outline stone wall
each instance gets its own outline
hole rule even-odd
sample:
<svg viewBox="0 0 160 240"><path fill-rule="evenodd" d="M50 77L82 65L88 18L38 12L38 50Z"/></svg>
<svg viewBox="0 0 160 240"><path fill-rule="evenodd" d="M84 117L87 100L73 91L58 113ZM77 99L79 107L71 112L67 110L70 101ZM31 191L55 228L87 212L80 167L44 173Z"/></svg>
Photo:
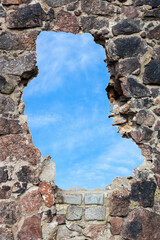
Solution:
<svg viewBox="0 0 160 240"><path fill-rule="evenodd" d="M160 26L159 22L160 16L160 0L39 0L0 0L0 112L0 229L0 240L70 240L87 240L91 239L102 240L106 239L113 240L160 240L160 107ZM38 71L36 64L36 46L35 41L40 31L57 31L70 32L74 34L81 33L91 33L94 37L95 41L103 46L106 52L106 60L111 77L107 90L110 101L114 108L111 114L114 123L123 137L132 138L141 149L144 160L143 164L127 178L117 178L105 190L85 191L63 191L54 185L55 165L50 161L50 157L42 158L40 151L34 146L24 113L24 103L22 99L23 90L31 79L37 75Z"/></svg>

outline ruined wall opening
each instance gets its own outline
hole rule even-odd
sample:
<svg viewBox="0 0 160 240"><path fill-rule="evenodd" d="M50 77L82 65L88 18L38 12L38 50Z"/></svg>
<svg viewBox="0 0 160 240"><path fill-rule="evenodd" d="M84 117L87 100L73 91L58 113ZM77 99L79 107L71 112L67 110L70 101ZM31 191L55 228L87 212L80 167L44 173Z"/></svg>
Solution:
<svg viewBox="0 0 160 240"><path fill-rule="evenodd" d="M25 114L28 116L28 122L33 138L34 144L42 153L43 157L51 154L52 160L56 165L56 179L55 183L62 189L69 189L76 186L79 188L94 189L99 187L103 190L106 185L110 184L115 177L122 177L130 175L133 171L133 167L138 167L142 161L140 151L132 140L122 139L121 135L117 133L117 127L112 127L112 119L108 119L109 111L113 108L109 104L106 94L105 89L109 82L109 75L107 71L106 65L103 61L105 58L105 52L102 46L95 44L93 37L89 34L75 35L68 33L43 32L38 36L37 46L39 74L36 79L32 80L24 92L24 98L26 106Z"/></svg>

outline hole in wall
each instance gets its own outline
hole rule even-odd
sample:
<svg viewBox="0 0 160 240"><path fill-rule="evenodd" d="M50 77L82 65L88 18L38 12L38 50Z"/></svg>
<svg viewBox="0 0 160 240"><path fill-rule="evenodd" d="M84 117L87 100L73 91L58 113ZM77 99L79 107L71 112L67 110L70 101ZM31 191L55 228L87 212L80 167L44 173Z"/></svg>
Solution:
<svg viewBox="0 0 160 240"><path fill-rule="evenodd" d="M120 176L127 176L131 174L134 168L139 166L142 161L141 153L137 146L130 140L126 139L122 139L121 135L117 133L117 128L112 126L112 119L107 118L111 109L106 94L105 89L109 81L109 75L104 61L105 57L105 52L102 46L96 44L90 34L76 35L68 33L42 32L37 39L37 46L39 75L27 85L29 86L24 90L24 98L26 106L25 110L35 146L39 148L43 157L51 155L52 159L56 164L56 184L61 188L66 190L76 186L80 188L92 189L99 188L104 189L106 185L110 184L115 177Z"/></svg>

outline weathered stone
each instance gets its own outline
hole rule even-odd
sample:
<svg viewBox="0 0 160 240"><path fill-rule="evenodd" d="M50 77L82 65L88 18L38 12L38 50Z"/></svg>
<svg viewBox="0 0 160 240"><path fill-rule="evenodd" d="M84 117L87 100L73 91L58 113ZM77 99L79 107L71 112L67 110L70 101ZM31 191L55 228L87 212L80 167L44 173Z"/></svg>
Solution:
<svg viewBox="0 0 160 240"><path fill-rule="evenodd" d="M154 113L158 116L160 116L160 108L157 108L153 109Z"/></svg>
<svg viewBox="0 0 160 240"><path fill-rule="evenodd" d="M8 178L8 172L6 167L0 167L0 183L5 182L7 182Z"/></svg>
<svg viewBox="0 0 160 240"><path fill-rule="evenodd" d="M144 141L149 141L152 137L153 131L150 129L146 127L142 127L144 126L137 128L136 129L131 131L131 133L130 133L132 138L136 143L140 143Z"/></svg>
<svg viewBox="0 0 160 240"><path fill-rule="evenodd" d="M122 238L125 240L134 240L155 239L155 240L160 238L160 216L157 214L144 209L134 209L129 215L125 221L123 225L122 234Z"/></svg>
<svg viewBox="0 0 160 240"><path fill-rule="evenodd" d="M51 161L51 157L50 156L46 156L48 157L44 157L46 158L43 160L41 173L39 177L40 181L45 182L43 181L49 182L53 182L55 181L55 177L56 171L55 163Z"/></svg>
<svg viewBox="0 0 160 240"><path fill-rule="evenodd" d="M6 6L10 5L14 5L27 4L31 2L31 0L2 0L2 4L4 5L8 5Z"/></svg>
<svg viewBox="0 0 160 240"><path fill-rule="evenodd" d="M67 222L66 225L69 230L79 232L77 233L82 233L82 229L78 224L71 222Z"/></svg>
<svg viewBox="0 0 160 240"><path fill-rule="evenodd" d="M153 114L151 112L144 110L140 110L136 115L136 120L137 124L141 125L143 124L149 127L153 126L154 122L155 122L155 118Z"/></svg>
<svg viewBox="0 0 160 240"><path fill-rule="evenodd" d="M64 203L69 204L80 205L82 202L82 196L81 195L77 195L65 194L64 196L63 194Z"/></svg>
<svg viewBox="0 0 160 240"><path fill-rule="evenodd" d="M120 58L124 58L137 57L138 55L142 55L146 52L147 48L145 43L140 39L142 38L137 37L133 36L135 37L119 38L114 41L110 41L108 45L106 47L108 56L111 62L112 61L116 61Z"/></svg>
<svg viewBox="0 0 160 240"><path fill-rule="evenodd" d="M38 3L36 4L28 5L28 6L21 8L18 9L11 12L7 13L6 20L7 27L10 29L23 28L29 28L40 27L42 26L43 14L44 14L40 4Z"/></svg>
<svg viewBox="0 0 160 240"><path fill-rule="evenodd" d="M13 202L0 202L0 223L3 224L15 224L18 220L20 216L19 205L18 207L17 203Z"/></svg>
<svg viewBox="0 0 160 240"><path fill-rule="evenodd" d="M39 32L37 31L32 31L28 32L23 32L23 33L19 35L20 34L13 34L9 32L2 32L0 35L0 49L9 51L12 50L36 50L36 43L35 43L37 36Z"/></svg>
<svg viewBox="0 0 160 240"><path fill-rule="evenodd" d="M56 235L56 240L68 240L72 239L73 240L77 240L75 239L79 240L78 235L79 237L79 233L75 232L74 232L70 230L64 225L60 225L59 227L58 225L57 237Z"/></svg>
<svg viewBox="0 0 160 240"><path fill-rule="evenodd" d="M151 181L138 181L134 183L133 183L131 187L131 199L134 201L138 201L141 206L146 207L153 207L154 201L154 195L156 190L156 186L155 182Z"/></svg>
<svg viewBox="0 0 160 240"><path fill-rule="evenodd" d="M81 22L83 29L83 31L88 33L89 32L93 32L95 28L96 30L96 31L104 28L105 27L106 29L109 25L108 20L96 18L93 16L89 16L91 17L83 17L81 18Z"/></svg>
<svg viewBox="0 0 160 240"><path fill-rule="evenodd" d="M85 194L85 203L86 205L90 205L93 204L91 205L95 204L99 205L103 205L104 201L104 195L102 194Z"/></svg>
<svg viewBox="0 0 160 240"><path fill-rule="evenodd" d="M0 17L5 17L5 11L0 5Z"/></svg>
<svg viewBox="0 0 160 240"><path fill-rule="evenodd" d="M27 217L24 221L22 226L19 232L18 233L17 239L20 240L32 240L30 239L35 240L43 239L42 238L41 221L41 219L39 215L34 215L30 217Z"/></svg>
<svg viewBox="0 0 160 240"><path fill-rule="evenodd" d="M117 78L121 77L125 77L130 75L131 74L139 75L141 66L137 58L129 58L131 59L126 59L118 62L115 67L116 72L116 76Z"/></svg>
<svg viewBox="0 0 160 240"><path fill-rule="evenodd" d="M56 218L56 222L57 220L58 225L65 224L66 223L66 219L65 215L57 215Z"/></svg>
<svg viewBox="0 0 160 240"><path fill-rule="evenodd" d="M12 192L13 194L17 194L19 196L24 193L27 187L27 183L23 183L17 182L13 185Z"/></svg>
<svg viewBox="0 0 160 240"><path fill-rule="evenodd" d="M31 190L22 198L21 202L22 206L22 212L25 213L31 213L35 211L38 211L39 209L42 205L42 199L40 194L38 190Z"/></svg>
<svg viewBox="0 0 160 240"><path fill-rule="evenodd" d="M148 10L144 13L143 18L146 20L150 20L148 21L153 20L160 20L160 9L150 9L152 10Z"/></svg>
<svg viewBox="0 0 160 240"><path fill-rule="evenodd" d="M73 206L69 206L67 209L66 219L71 221L80 220L82 217L82 208L80 207Z"/></svg>
<svg viewBox="0 0 160 240"><path fill-rule="evenodd" d="M135 33L137 33L141 31L140 22L139 20L129 19L125 19L123 20L114 26L113 25L112 32L114 36L123 35L129 35Z"/></svg>
<svg viewBox="0 0 160 240"><path fill-rule="evenodd" d="M9 120L4 118L0 118L0 135L11 134L22 133L23 131L21 125L20 125L18 120Z"/></svg>
<svg viewBox="0 0 160 240"><path fill-rule="evenodd" d="M11 84L8 83L4 77L0 76L0 93L5 94L9 94L13 92L14 88Z"/></svg>
<svg viewBox="0 0 160 240"><path fill-rule="evenodd" d="M108 16L112 16L114 14L115 10L114 6L106 1L104 0L98 1L100 0L93 0L95 1L89 0L83 0L81 1L82 7L82 11L88 13L86 14L91 14Z"/></svg>
<svg viewBox="0 0 160 240"><path fill-rule="evenodd" d="M53 8L62 6L76 1L77 0L45 0L45 1L48 5L49 6Z"/></svg>
<svg viewBox="0 0 160 240"><path fill-rule="evenodd" d="M54 23L54 30L58 32L60 31L73 33L75 34L79 32L79 26L77 18L72 14L68 12L61 10L60 10L57 15L56 19Z"/></svg>
<svg viewBox="0 0 160 240"><path fill-rule="evenodd" d="M12 135L7 135L1 136L0 141L0 161L6 161L9 156L10 161L15 161L22 160L28 162L33 165L35 165L40 162L41 156L41 154L39 150L34 146L30 135L25 136L18 134L10 134ZM18 142L18 147L17 145Z"/></svg>
<svg viewBox="0 0 160 240"><path fill-rule="evenodd" d="M125 79L122 78L120 79L121 83L121 88L123 92L123 95L128 98L134 97L137 98L146 97L150 96L150 93L148 89L143 85L137 82L136 79L129 77L131 78Z"/></svg>
<svg viewBox="0 0 160 240"><path fill-rule="evenodd" d="M158 97L159 93L159 89L151 88L151 90L153 98L154 98Z"/></svg>
<svg viewBox="0 0 160 240"><path fill-rule="evenodd" d="M105 220L105 218L106 212L105 207L101 206L98 206L94 207L89 207L85 209L85 220L89 221L92 220L92 221L95 220L101 220L99 221L104 220Z"/></svg>
<svg viewBox="0 0 160 240"><path fill-rule="evenodd" d="M26 77L28 74L28 78L30 78L32 74L34 77L34 71L36 75L37 74L36 61L36 55L31 53L26 55L25 56L17 57L13 59L9 59L9 58L5 56L6 57L0 57L0 72L3 74L9 74L13 75L22 76Z"/></svg>
<svg viewBox="0 0 160 240"><path fill-rule="evenodd" d="M53 206L55 202L54 196L54 192L52 186L49 182L42 182L41 184L40 182L39 189L40 193L42 194L43 200L46 206L49 207Z"/></svg>
<svg viewBox="0 0 160 240"><path fill-rule="evenodd" d="M115 191L113 191L113 192L110 199L110 214L111 216L115 216L124 217L128 215L129 211L130 197L130 193L126 190L119 191L117 190Z"/></svg>
<svg viewBox="0 0 160 240"><path fill-rule="evenodd" d="M6 199L10 198L11 194L11 188L8 186L2 186L0 189L0 199Z"/></svg>
<svg viewBox="0 0 160 240"><path fill-rule="evenodd" d="M155 131L159 131L160 129L160 121L159 120L157 121L156 122L154 129Z"/></svg>
<svg viewBox="0 0 160 240"><path fill-rule="evenodd" d="M0 227L0 239L3 240L14 240L14 237L12 232L11 229L10 229L6 226L4 227Z"/></svg>
<svg viewBox="0 0 160 240"><path fill-rule="evenodd" d="M153 29L150 31L149 32L147 35L147 36L149 39L153 39L160 40L160 25L158 26L157 26Z"/></svg>
<svg viewBox="0 0 160 240"><path fill-rule="evenodd" d="M137 10L139 9L132 6L122 6L121 8L122 14L126 17L132 19L130 18L135 18L139 16L140 12Z"/></svg>
<svg viewBox="0 0 160 240"><path fill-rule="evenodd" d="M135 6L139 6L148 5L153 6L151 7L155 8L160 6L160 0L135 0L134 2Z"/></svg>
<svg viewBox="0 0 160 240"><path fill-rule="evenodd" d="M0 112L1 114L7 112L13 112L15 109L15 104L13 100L9 97L1 96L0 94Z"/></svg>
<svg viewBox="0 0 160 240"><path fill-rule="evenodd" d="M106 236L105 233L106 226L104 225L100 225L92 224L88 226L83 230L83 232L84 236L89 237L92 239L100 239Z"/></svg>
<svg viewBox="0 0 160 240"><path fill-rule="evenodd" d="M34 173L29 166L22 166L21 170L15 174L17 175L19 181L29 183L30 181L30 183L34 182L35 175Z"/></svg>
<svg viewBox="0 0 160 240"><path fill-rule="evenodd" d="M112 234L115 235L119 235L121 232L122 227L124 219L123 221L123 218L115 217L110 220L111 228L110 229Z"/></svg>
<svg viewBox="0 0 160 240"><path fill-rule="evenodd" d="M146 84L160 85L160 60L152 60L145 66L145 70L143 78L143 82Z"/></svg>

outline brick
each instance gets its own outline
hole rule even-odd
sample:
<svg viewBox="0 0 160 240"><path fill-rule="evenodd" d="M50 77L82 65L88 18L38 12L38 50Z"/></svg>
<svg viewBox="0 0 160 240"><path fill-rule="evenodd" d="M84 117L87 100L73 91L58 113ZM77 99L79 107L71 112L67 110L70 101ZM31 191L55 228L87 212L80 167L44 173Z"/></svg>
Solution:
<svg viewBox="0 0 160 240"><path fill-rule="evenodd" d="M104 195L102 194L85 194L85 203L86 205L90 205L93 204L91 205L95 204L99 205L103 205L104 201Z"/></svg>
<svg viewBox="0 0 160 240"><path fill-rule="evenodd" d="M81 220L82 216L82 208L80 207L73 206L69 206L67 209L66 219L71 221L80 220Z"/></svg>
<svg viewBox="0 0 160 240"><path fill-rule="evenodd" d="M89 221L92 220L92 221L95 220L99 220L97 221L101 220L105 220L105 213L106 215L105 207L101 206L98 206L94 207L89 207L85 209L85 220Z"/></svg>

